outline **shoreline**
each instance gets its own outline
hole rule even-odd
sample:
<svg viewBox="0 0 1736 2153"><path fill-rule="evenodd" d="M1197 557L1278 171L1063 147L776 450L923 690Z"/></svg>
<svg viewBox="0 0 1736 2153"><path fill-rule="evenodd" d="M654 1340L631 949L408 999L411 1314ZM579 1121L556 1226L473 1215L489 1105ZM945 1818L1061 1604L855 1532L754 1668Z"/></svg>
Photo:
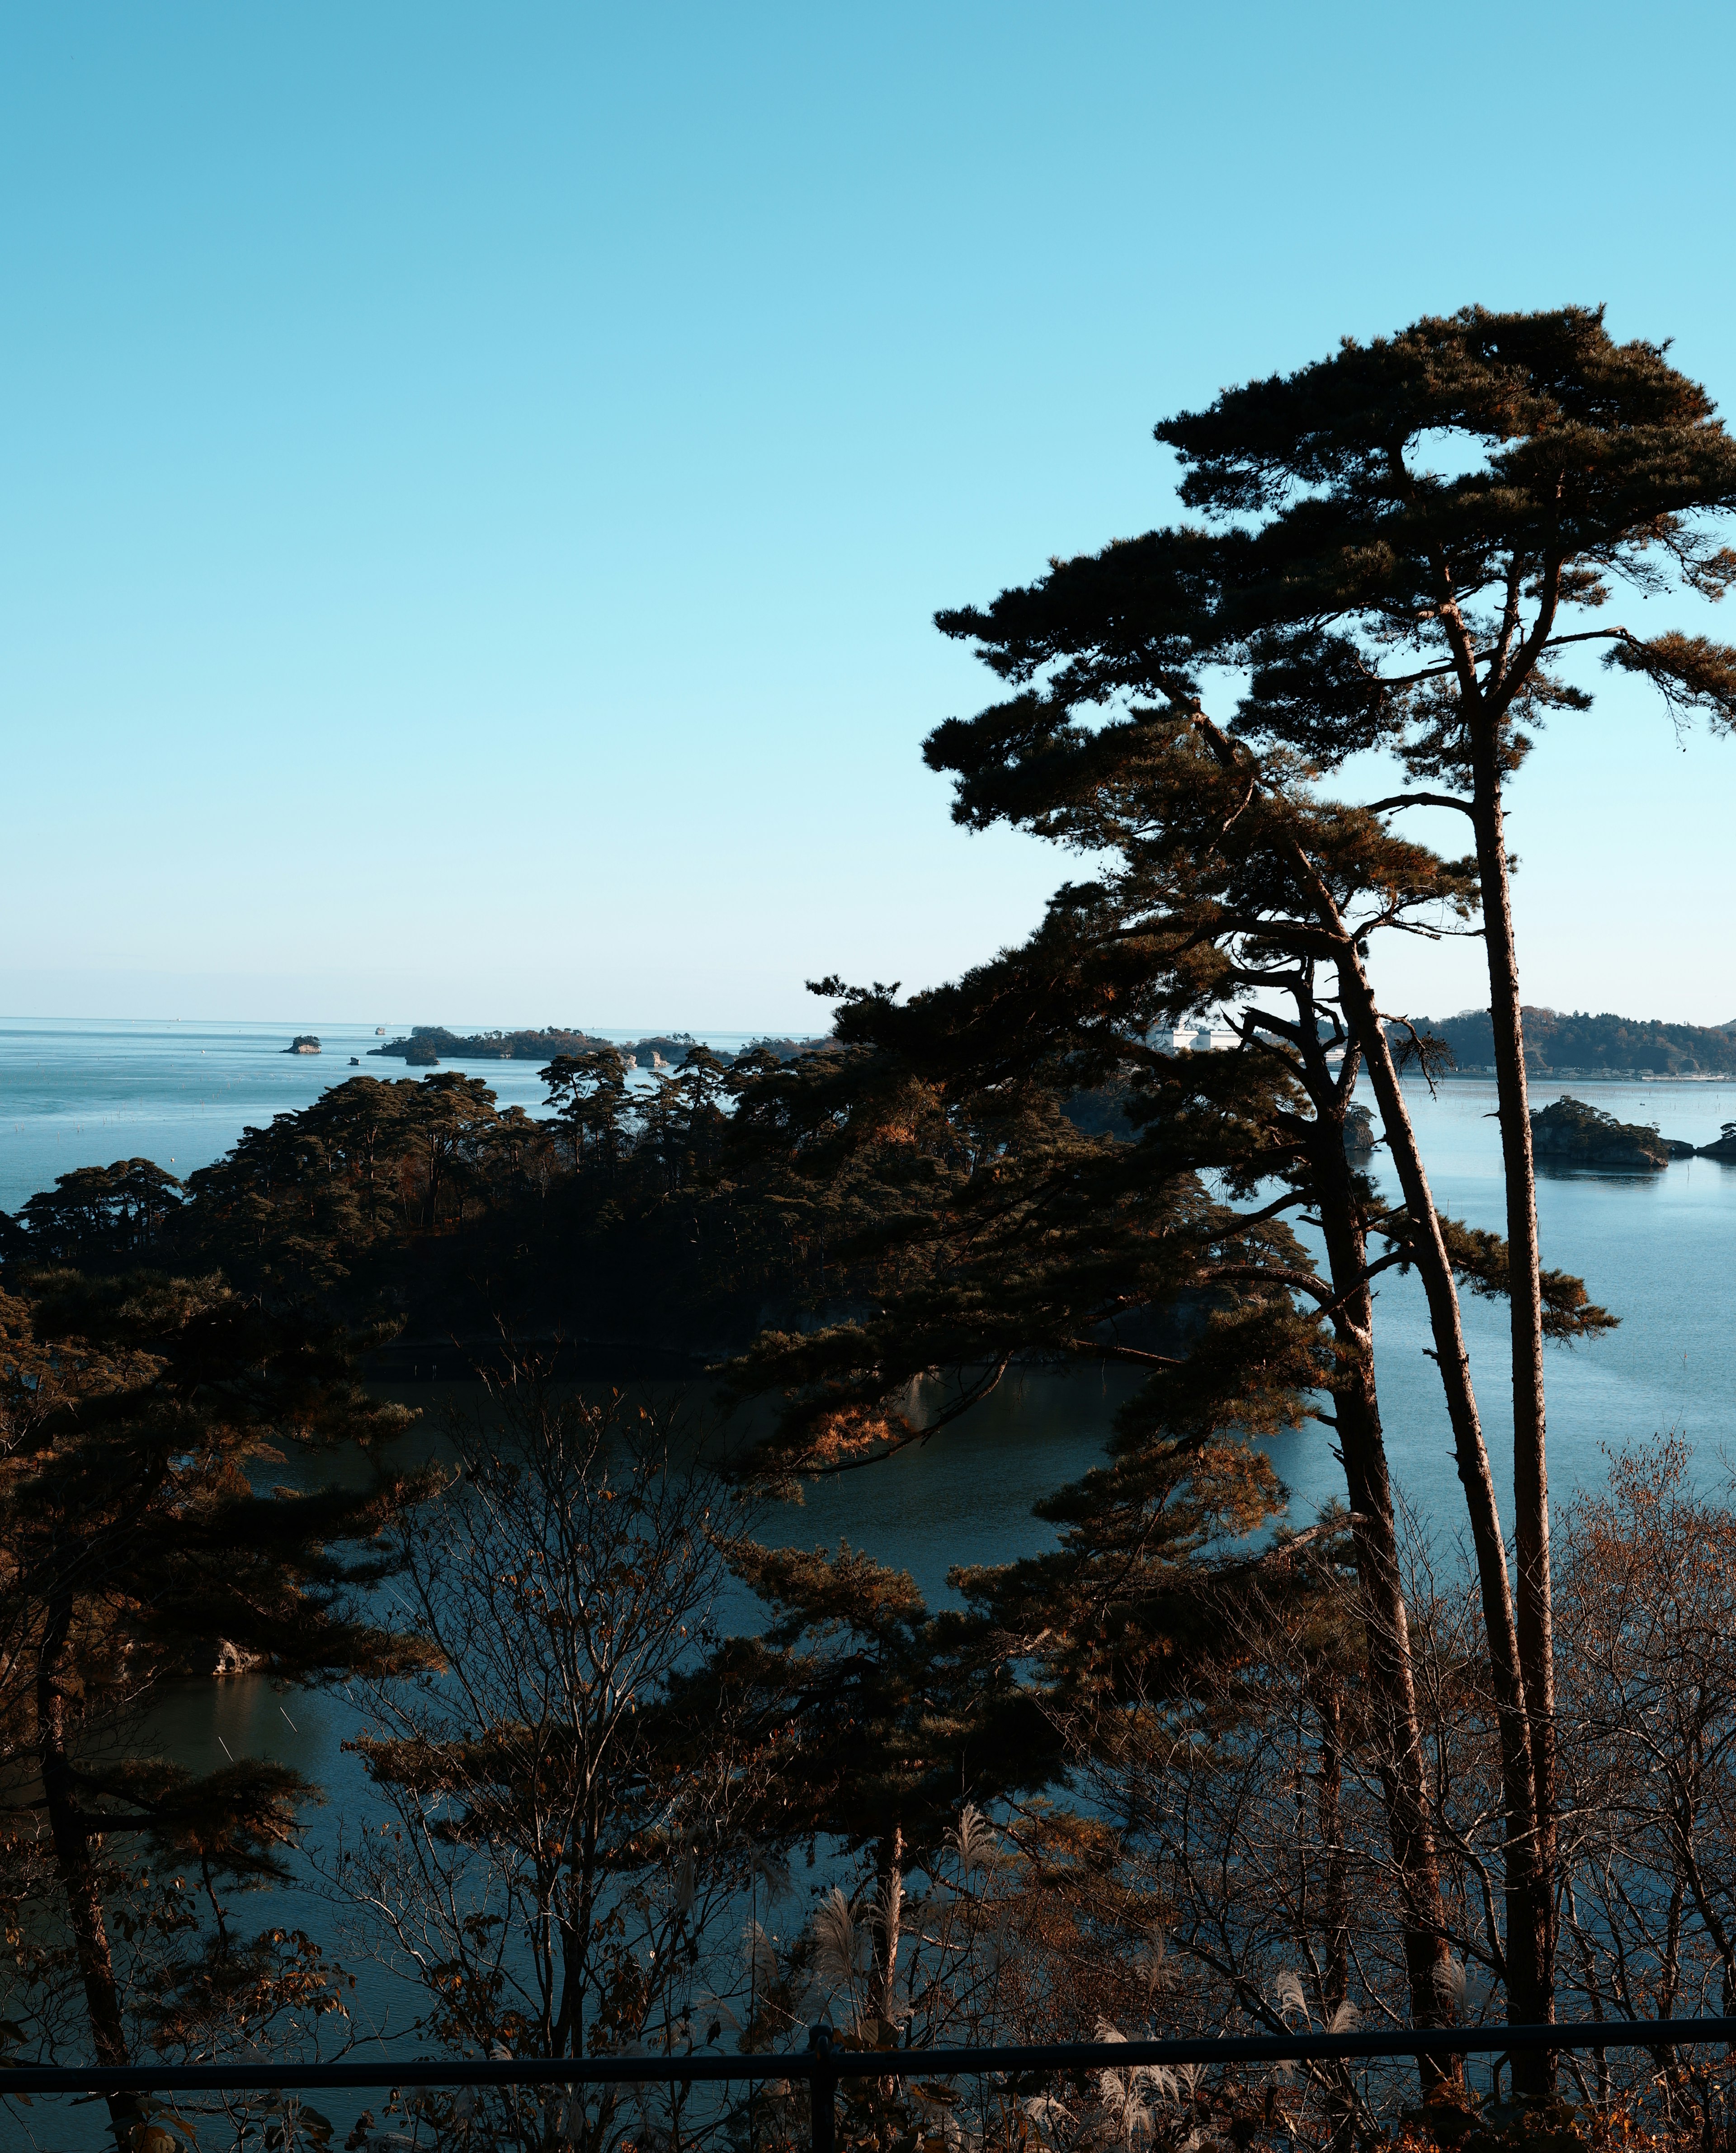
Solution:
<svg viewBox="0 0 1736 2153"><path fill-rule="evenodd" d="M1658 1072L1652 1071L1587 1070L1568 1068L1527 1071L1528 1083L1545 1084L1560 1082L1634 1084L1647 1083L1677 1085L1736 1083L1736 1071ZM1434 1081L1469 1080L1493 1081L1497 1072L1492 1066L1444 1070L1434 1071ZM1406 1071L1403 1081L1427 1082L1413 1071Z"/></svg>

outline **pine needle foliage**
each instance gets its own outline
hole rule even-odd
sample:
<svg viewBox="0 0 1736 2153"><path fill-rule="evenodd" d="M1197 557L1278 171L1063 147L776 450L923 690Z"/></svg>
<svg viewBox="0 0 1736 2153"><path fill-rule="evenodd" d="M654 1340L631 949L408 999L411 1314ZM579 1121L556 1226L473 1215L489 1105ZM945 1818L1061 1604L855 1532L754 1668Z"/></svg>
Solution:
<svg viewBox="0 0 1736 2153"><path fill-rule="evenodd" d="M17 1890L45 1891L72 1943L63 1972L81 2001L81 2047L101 2062L128 2061L141 2040L172 2052L234 2037L237 2016L267 2017L269 1996L308 2008L320 1981L273 1975L276 1941L243 1939L232 1928L224 1896L234 1888L285 1879L284 1857L314 1789L288 1767L245 1756L202 1774L149 1753L131 1729L165 1682L229 1667L256 1667L282 1684L317 1684L420 1662L424 1648L378 1621L367 1596L393 1566L381 1537L422 1486L387 1458L410 1416L368 1399L354 1382L348 1338L236 1295L219 1280L135 1273L94 1281L64 1271L28 1276L0 1295L0 1764L11 1801L4 1818L8 1870ZM210 1921L137 1911L152 1871L196 1879ZM123 1939L150 1945L148 1987L130 1993L114 1952L114 1922ZM369 1468L360 1487L321 1484L339 1446ZM119 2096L109 2105L118 2127L135 2113ZM287 1465L302 1484L271 1484Z"/></svg>

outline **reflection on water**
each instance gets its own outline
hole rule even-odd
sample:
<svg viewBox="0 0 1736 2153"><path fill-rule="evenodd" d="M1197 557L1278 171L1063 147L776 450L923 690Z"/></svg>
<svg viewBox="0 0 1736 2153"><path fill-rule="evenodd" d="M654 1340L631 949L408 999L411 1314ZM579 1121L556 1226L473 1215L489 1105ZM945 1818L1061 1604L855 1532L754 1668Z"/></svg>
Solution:
<svg viewBox="0 0 1736 2153"><path fill-rule="evenodd" d="M193 1772L210 1772L236 1759L248 1756L281 1764L317 1780L324 1774L350 1718L341 1701L318 1692L281 1692L267 1679L250 1673L216 1681L190 1680L171 1685L157 1696L150 1725L150 1738Z"/></svg>

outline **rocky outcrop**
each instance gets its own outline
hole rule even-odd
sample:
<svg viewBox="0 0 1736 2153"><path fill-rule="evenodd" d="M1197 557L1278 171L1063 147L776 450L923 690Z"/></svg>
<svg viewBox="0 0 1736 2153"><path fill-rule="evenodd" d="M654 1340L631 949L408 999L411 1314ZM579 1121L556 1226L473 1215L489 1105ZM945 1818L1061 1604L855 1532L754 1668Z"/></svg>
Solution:
<svg viewBox="0 0 1736 2153"><path fill-rule="evenodd" d="M1736 1164L1736 1122L1722 1124L1720 1138L1709 1145L1699 1148L1693 1155Z"/></svg>
<svg viewBox="0 0 1736 2153"><path fill-rule="evenodd" d="M216 1678L247 1673L264 1663L264 1655L241 1647L226 1638L216 1636L188 1647L184 1663L187 1674Z"/></svg>
<svg viewBox="0 0 1736 2153"><path fill-rule="evenodd" d="M322 1051L321 1042L316 1035L298 1035L289 1047L283 1051L286 1053L301 1055L318 1055Z"/></svg>
<svg viewBox="0 0 1736 2153"><path fill-rule="evenodd" d="M1694 1156L1694 1147L1677 1140L1663 1138L1654 1126L1622 1123L1611 1115L1568 1096L1530 1115L1534 1153L1540 1163L1611 1171L1659 1170L1675 1158Z"/></svg>

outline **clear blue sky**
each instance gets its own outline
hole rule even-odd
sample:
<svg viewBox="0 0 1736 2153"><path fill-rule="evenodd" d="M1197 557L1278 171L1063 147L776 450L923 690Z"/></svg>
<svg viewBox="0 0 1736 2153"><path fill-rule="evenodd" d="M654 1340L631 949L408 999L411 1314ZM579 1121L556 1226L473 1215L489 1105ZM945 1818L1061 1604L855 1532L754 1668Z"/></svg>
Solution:
<svg viewBox="0 0 1736 2153"><path fill-rule="evenodd" d="M1036 842L957 832L919 742L992 685L929 617L1168 513L1169 470L1148 432L1158 415L1431 309L1606 299L1617 333L1674 336L1678 361L1736 405L1729 103L1736 15L1728 6L965 6L104 5L11 8L0 28L0 681L7 776L0 1012L781 1027L813 1022L805 975L934 981L1026 930L1066 863ZM1640 700L1555 728L1517 787L1528 999L1708 1021L1736 1016L1728 900L1736 745L1676 744ZM1483 999L1471 951L1412 955L1387 996L1438 1011Z"/></svg>

